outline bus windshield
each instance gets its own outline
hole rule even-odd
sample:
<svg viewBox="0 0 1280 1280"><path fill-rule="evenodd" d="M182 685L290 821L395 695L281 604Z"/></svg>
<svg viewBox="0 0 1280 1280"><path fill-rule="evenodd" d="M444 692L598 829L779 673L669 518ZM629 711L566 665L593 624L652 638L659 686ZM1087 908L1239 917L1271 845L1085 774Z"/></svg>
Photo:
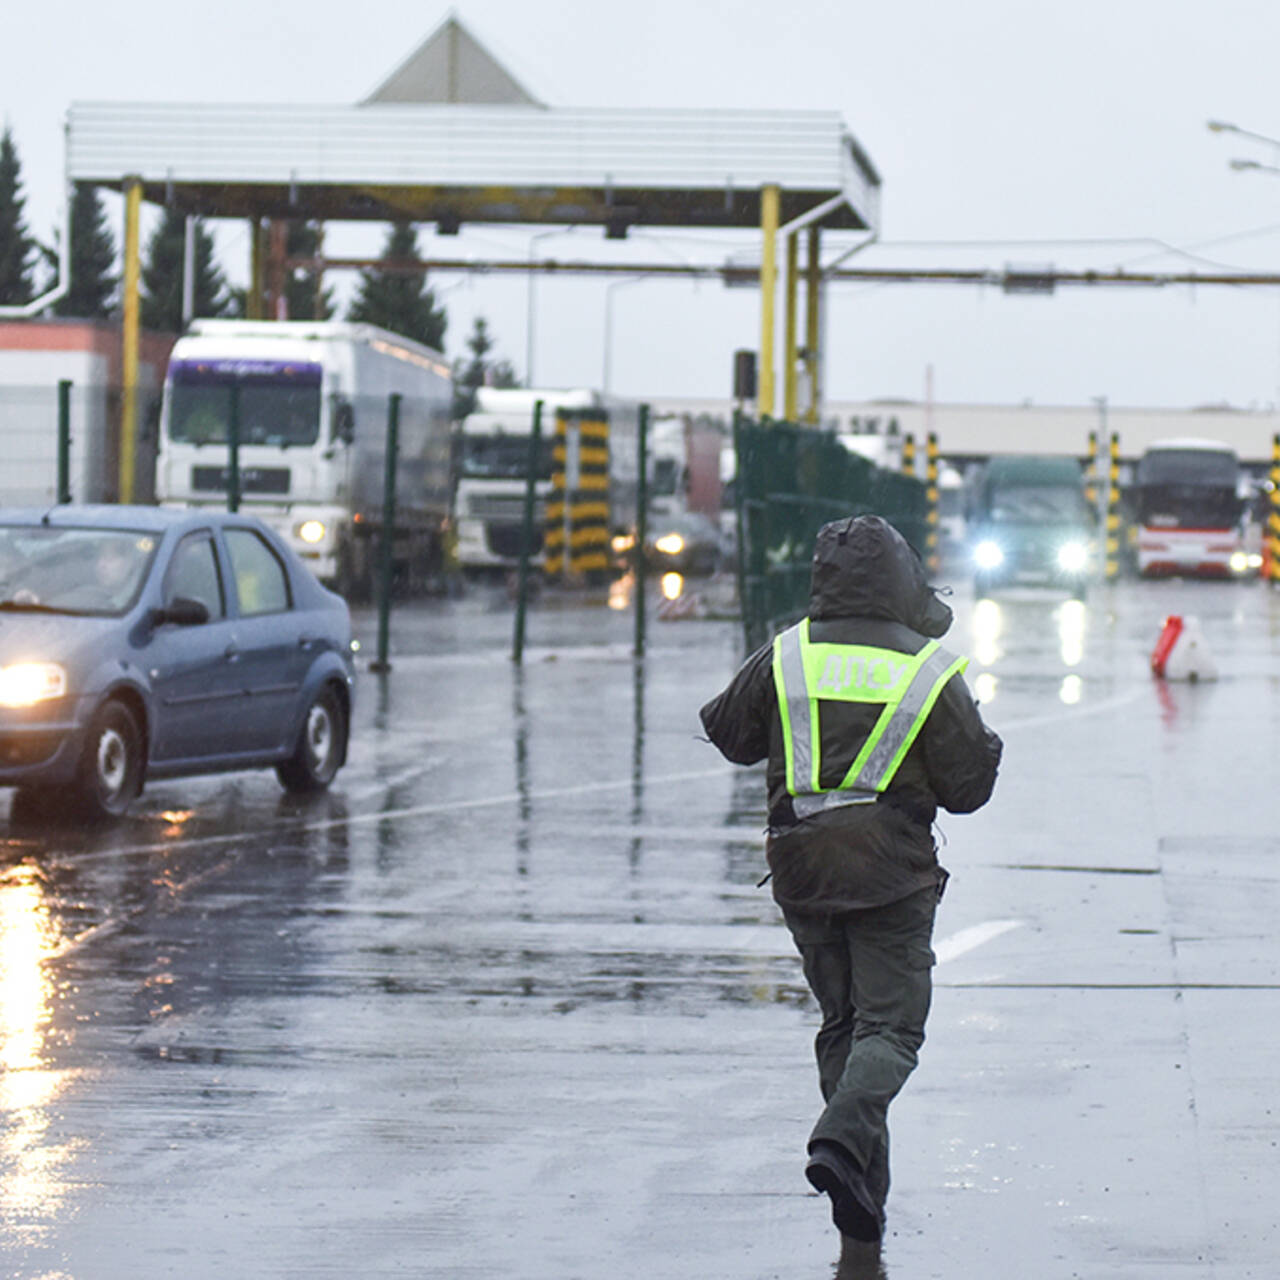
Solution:
<svg viewBox="0 0 1280 1280"><path fill-rule="evenodd" d="M1227 529L1235 525L1241 514L1241 502L1237 495L1238 461L1232 451L1200 448L1174 449L1150 449L1140 460L1137 473L1136 502L1139 523L1150 528L1202 528Z"/></svg>
<svg viewBox="0 0 1280 1280"><path fill-rule="evenodd" d="M1234 492L1237 481L1238 464L1235 454L1227 450L1193 449L1156 449L1146 452L1139 461L1137 478L1139 486L1166 485L1219 487L1229 488Z"/></svg>
<svg viewBox="0 0 1280 1280"><path fill-rule="evenodd" d="M320 437L322 367L317 364L240 360L176 361L170 365L169 439L192 444L227 444L233 388L238 390L239 442L247 445L303 446L314 444Z"/></svg>

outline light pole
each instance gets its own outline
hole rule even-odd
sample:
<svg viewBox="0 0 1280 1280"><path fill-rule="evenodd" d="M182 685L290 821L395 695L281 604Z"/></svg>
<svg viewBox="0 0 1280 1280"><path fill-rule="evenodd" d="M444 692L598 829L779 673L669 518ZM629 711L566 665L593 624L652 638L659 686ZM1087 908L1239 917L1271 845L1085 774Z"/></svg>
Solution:
<svg viewBox="0 0 1280 1280"><path fill-rule="evenodd" d="M1267 164L1249 159L1233 158L1228 161L1229 167L1234 171L1259 171L1274 174L1280 174L1280 139L1249 130L1228 122L1209 120L1206 127L1212 132L1234 134L1273 147L1277 164ZM1280 406L1280 395L1276 403Z"/></svg>
<svg viewBox="0 0 1280 1280"><path fill-rule="evenodd" d="M527 255L528 259L526 336L526 383L530 388L536 385L534 374L536 273L534 267L536 259L534 246L539 240L571 232L573 228L572 224L565 228L553 228L533 235L529 238Z"/></svg>
<svg viewBox="0 0 1280 1280"><path fill-rule="evenodd" d="M1211 120L1206 123L1209 131L1217 133L1229 133L1248 138L1280 149L1280 140L1273 137L1243 128L1232 123L1215 120Z"/></svg>
<svg viewBox="0 0 1280 1280"><path fill-rule="evenodd" d="M1243 128L1232 123L1215 120L1207 121L1208 130L1215 133L1228 133L1270 146L1274 149L1276 161L1280 163L1280 139ZM1237 171L1255 169L1277 171L1280 165L1267 165L1252 160L1232 158L1228 163L1230 168Z"/></svg>
<svg viewBox="0 0 1280 1280"><path fill-rule="evenodd" d="M648 277L646 273L609 283L606 287L605 292L606 296L604 314L603 341L602 392L607 397L611 389L611 373L612 361L611 357L613 318L613 294L618 289L639 283Z"/></svg>

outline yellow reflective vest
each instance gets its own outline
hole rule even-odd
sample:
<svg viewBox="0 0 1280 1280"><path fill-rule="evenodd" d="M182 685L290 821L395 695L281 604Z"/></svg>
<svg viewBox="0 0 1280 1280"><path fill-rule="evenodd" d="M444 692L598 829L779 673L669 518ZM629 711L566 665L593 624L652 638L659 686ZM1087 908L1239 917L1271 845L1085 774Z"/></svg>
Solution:
<svg viewBox="0 0 1280 1280"><path fill-rule="evenodd" d="M967 668L967 658L953 656L931 640L915 655L872 646L813 642L809 637L808 617L774 638L773 673L784 741L786 786L799 819L829 807L874 801L892 780L949 678ZM822 766L818 704L823 701L855 702L881 705L881 712L839 786L826 790L819 784Z"/></svg>

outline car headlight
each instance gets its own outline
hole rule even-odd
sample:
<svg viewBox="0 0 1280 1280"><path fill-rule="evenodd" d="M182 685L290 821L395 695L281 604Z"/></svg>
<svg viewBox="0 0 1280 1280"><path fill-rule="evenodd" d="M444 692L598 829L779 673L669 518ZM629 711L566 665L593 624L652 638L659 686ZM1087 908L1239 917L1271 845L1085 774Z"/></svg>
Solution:
<svg viewBox="0 0 1280 1280"><path fill-rule="evenodd" d="M1083 571L1086 567L1088 562L1088 548L1084 543L1074 541L1063 544L1058 550L1057 561L1059 568L1065 572L1076 573Z"/></svg>
<svg viewBox="0 0 1280 1280"><path fill-rule="evenodd" d="M327 532L325 524L321 521L312 519L302 522L295 528L295 534L303 542L314 545L323 541Z"/></svg>
<svg viewBox="0 0 1280 1280"><path fill-rule="evenodd" d="M1004 562L1004 554L1002 548L993 541L987 540L979 543L975 546L973 554L974 561L979 568L989 570L999 567Z"/></svg>
<svg viewBox="0 0 1280 1280"><path fill-rule="evenodd" d="M13 708L32 706L39 702L64 696L66 692L66 672L60 665L52 663L15 663L0 669L0 705Z"/></svg>
<svg viewBox="0 0 1280 1280"><path fill-rule="evenodd" d="M683 550L685 545L683 537L679 534L674 532L662 536L655 540L654 545L656 549L663 554L672 556L680 554Z"/></svg>

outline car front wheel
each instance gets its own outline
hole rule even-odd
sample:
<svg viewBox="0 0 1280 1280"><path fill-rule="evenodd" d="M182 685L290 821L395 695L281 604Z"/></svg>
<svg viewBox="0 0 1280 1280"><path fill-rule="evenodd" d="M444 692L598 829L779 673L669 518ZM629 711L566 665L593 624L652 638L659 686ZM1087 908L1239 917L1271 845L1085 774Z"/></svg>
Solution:
<svg viewBox="0 0 1280 1280"><path fill-rule="evenodd" d="M315 694L304 715L300 734L291 757L277 767L277 774L282 785L291 792L313 792L323 790L329 786L345 759L347 738L347 720L343 705L338 695L330 685Z"/></svg>
<svg viewBox="0 0 1280 1280"><path fill-rule="evenodd" d="M135 716L123 702L113 700L106 703L95 713L86 738L77 781L78 799L85 816L92 820L103 820L122 816L140 790L143 765L142 735Z"/></svg>

